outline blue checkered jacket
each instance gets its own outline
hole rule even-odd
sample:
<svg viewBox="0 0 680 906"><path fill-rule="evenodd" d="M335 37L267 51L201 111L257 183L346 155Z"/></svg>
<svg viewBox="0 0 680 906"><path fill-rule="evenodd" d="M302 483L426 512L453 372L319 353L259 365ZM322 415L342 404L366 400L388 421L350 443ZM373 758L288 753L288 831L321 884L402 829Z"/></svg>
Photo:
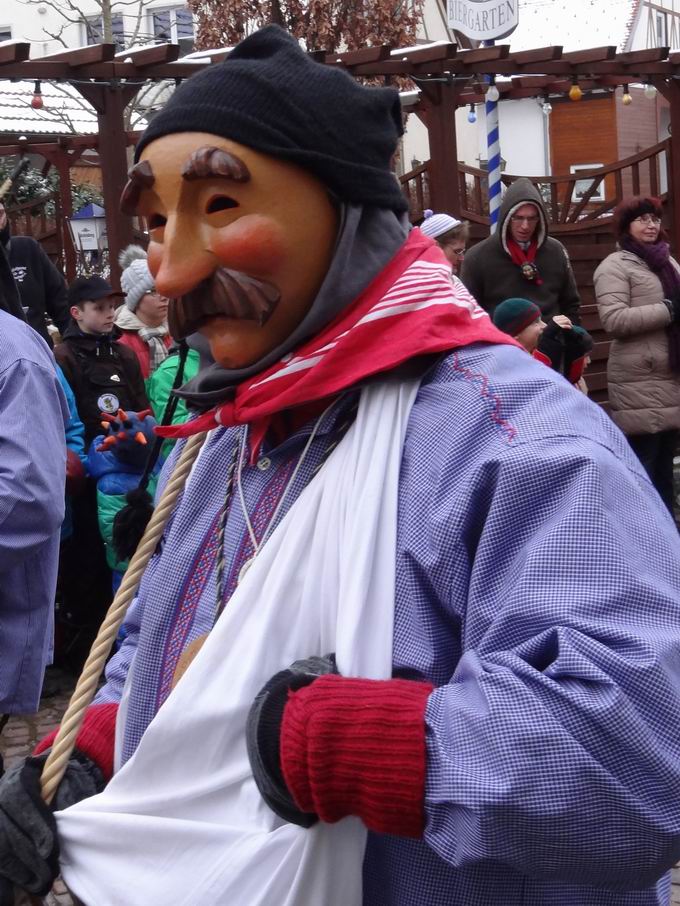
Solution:
<svg viewBox="0 0 680 906"><path fill-rule="evenodd" d="M426 714L427 775L425 799L426 827L422 842L370 834L364 870L365 906L659 906L668 902L669 880L661 876L680 855L680 543L674 524L626 442L601 409L549 369L514 347L474 346L442 358L425 377L410 418L403 455L397 549L394 654L394 674L435 683ZM127 621L127 641L111 663L98 701L117 701L134 655L123 755L128 758L167 693L181 650L209 627L215 607L216 532L228 463L241 429L215 430L145 578ZM258 537L267 525L309 433L309 425L278 446L264 449L258 462L243 471L244 496ZM225 545L225 585L228 596L252 550L239 505L230 506ZM348 395L324 422L281 512L290 506L319 460L352 397Z"/></svg>

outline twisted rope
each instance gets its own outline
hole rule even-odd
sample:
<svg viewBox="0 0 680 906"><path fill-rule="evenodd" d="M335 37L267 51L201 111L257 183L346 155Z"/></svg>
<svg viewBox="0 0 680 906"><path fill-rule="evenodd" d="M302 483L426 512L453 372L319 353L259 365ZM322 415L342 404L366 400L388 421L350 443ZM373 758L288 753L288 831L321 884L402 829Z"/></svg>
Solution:
<svg viewBox="0 0 680 906"><path fill-rule="evenodd" d="M123 579L96 637L65 713L42 773L41 782L43 798L47 803L51 801L64 774L86 711L92 701L105 663L129 605L133 598L142 575L157 546L178 497L185 485L187 477L197 457L206 435L201 433L189 438L176 464L171 477L164 489L137 549L131 559Z"/></svg>

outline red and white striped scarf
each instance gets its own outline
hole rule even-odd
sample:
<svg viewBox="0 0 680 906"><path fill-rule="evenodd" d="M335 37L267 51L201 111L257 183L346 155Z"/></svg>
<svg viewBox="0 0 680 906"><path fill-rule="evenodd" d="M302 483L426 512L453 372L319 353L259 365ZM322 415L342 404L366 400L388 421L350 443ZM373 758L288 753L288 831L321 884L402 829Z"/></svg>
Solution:
<svg viewBox="0 0 680 906"><path fill-rule="evenodd" d="M356 300L320 333L274 365L238 384L232 398L185 424L156 430L165 437L184 437L220 426L251 423L254 436L263 437L270 420L276 413L333 396L374 375L388 371L417 356L442 352L479 342L516 344L509 336L498 330L459 280L452 281L450 265L435 242L415 228L397 254Z"/></svg>

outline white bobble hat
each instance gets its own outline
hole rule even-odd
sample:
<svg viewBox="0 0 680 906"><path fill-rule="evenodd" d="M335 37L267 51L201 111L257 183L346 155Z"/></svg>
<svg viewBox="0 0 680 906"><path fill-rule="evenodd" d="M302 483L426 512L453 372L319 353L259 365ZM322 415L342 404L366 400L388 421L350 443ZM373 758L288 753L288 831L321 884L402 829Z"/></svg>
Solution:
<svg viewBox="0 0 680 906"><path fill-rule="evenodd" d="M424 211L424 219L419 228L423 234L434 239L461 225L461 221L445 213L435 214L432 210L428 209Z"/></svg>
<svg viewBox="0 0 680 906"><path fill-rule="evenodd" d="M139 246L130 245L119 255L119 262L123 270L121 277L121 288L126 295L125 304L133 313L144 295L155 291L154 279L149 270L145 250Z"/></svg>

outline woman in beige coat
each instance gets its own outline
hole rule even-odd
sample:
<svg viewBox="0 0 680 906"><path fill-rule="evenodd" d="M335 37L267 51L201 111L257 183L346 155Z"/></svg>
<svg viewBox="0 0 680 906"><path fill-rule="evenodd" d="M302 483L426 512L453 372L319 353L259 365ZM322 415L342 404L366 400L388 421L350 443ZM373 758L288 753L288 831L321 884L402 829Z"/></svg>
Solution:
<svg viewBox="0 0 680 906"><path fill-rule="evenodd" d="M619 250L609 255L597 268L594 278L596 297L602 326L613 338L608 364L609 395L613 419L625 434L671 513L673 509L673 461L680 425L680 268L670 254L661 225L662 209L657 199L635 197L624 202L617 210L618 242Z"/></svg>

